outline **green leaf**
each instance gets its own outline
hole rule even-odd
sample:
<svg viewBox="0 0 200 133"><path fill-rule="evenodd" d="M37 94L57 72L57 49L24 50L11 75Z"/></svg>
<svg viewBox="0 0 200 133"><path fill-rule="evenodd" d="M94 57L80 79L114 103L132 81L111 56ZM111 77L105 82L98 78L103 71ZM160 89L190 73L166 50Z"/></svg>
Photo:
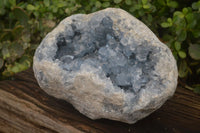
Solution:
<svg viewBox="0 0 200 133"><path fill-rule="evenodd" d="M185 17L187 21L188 25L187 24L187 28L194 28L197 22L196 18L195 20L194 18L194 14L192 13L188 13Z"/></svg>
<svg viewBox="0 0 200 133"><path fill-rule="evenodd" d="M165 6L166 5L165 0L159 0L157 1L160 5Z"/></svg>
<svg viewBox="0 0 200 133"><path fill-rule="evenodd" d="M183 51L179 51L178 54L182 59L186 58L186 53Z"/></svg>
<svg viewBox="0 0 200 133"><path fill-rule="evenodd" d="M59 8L61 8L65 6L66 5L62 3L58 3L57 6Z"/></svg>
<svg viewBox="0 0 200 133"><path fill-rule="evenodd" d="M2 6L3 3L3 7L9 8L10 5L9 0L0 0L2 2L0 2Z"/></svg>
<svg viewBox="0 0 200 133"><path fill-rule="evenodd" d="M10 71L6 70L2 72L2 75L5 77L9 77L13 75L13 74L15 74ZM9 66L8 64L7 69Z"/></svg>
<svg viewBox="0 0 200 133"><path fill-rule="evenodd" d="M11 39L12 36L11 31L7 31L9 32L4 32L0 34L0 42L8 40L12 40Z"/></svg>
<svg viewBox="0 0 200 133"><path fill-rule="evenodd" d="M11 67L10 70L11 71L15 73L17 73L23 70L24 70L24 66L23 65L16 62L15 62L14 66Z"/></svg>
<svg viewBox="0 0 200 133"><path fill-rule="evenodd" d="M170 24L166 22L162 22L164 23L161 23L161 26L164 28L170 27Z"/></svg>
<svg viewBox="0 0 200 133"><path fill-rule="evenodd" d="M129 12L134 13L136 9L135 7L130 7L129 10Z"/></svg>
<svg viewBox="0 0 200 133"><path fill-rule="evenodd" d="M184 29L185 31L186 24L186 20L181 18L179 18L179 20L178 18L176 22L173 23L177 26L175 26L176 30L178 28L179 30L179 28L183 30Z"/></svg>
<svg viewBox="0 0 200 133"><path fill-rule="evenodd" d="M0 7L0 15L4 15L6 11L5 9Z"/></svg>
<svg viewBox="0 0 200 133"><path fill-rule="evenodd" d="M16 0L9 0L9 4L10 3L12 7L16 6Z"/></svg>
<svg viewBox="0 0 200 133"><path fill-rule="evenodd" d="M17 27L16 25L12 31L12 33L15 39L21 38L20 37L23 31L24 27L25 26L19 25L17 25Z"/></svg>
<svg viewBox="0 0 200 133"><path fill-rule="evenodd" d="M194 92L198 94L200 94L200 85L199 85L195 87L194 88Z"/></svg>
<svg viewBox="0 0 200 133"><path fill-rule="evenodd" d="M188 13L185 17L188 23L192 22L194 19L194 14L192 13Z"/></svg>
<svg viewBox="0 0 200 133"><path fill-rule="evenodd" d="M130 0L125 0L125 4L127 5L131 5L132 3L132 1Z"/></svg>
<svg viewBox="0 0 200 133"><path fill-rule="evenodd" d="M169 18L166 20L170 23L172 23L172 19L170 18Z"/></svg>
<svg viewBox="0 0 200 133"><path fill-rule="evenodd" d="M200 30L196 29L198 30L193 30L192 33L195 38L196 38L200 37Z"/></svg>
<svg viewBox="0 0 200 133"><path fill-rule="evenodd" d="M193 9L197 9L197 11L200 7L200 1L192 3L192 7Z"/></svg>
<svg viewBox="0 0 200 133"><path fill-rule="evenodd" d="M27 10L31 11L35 10L35 8L32 4L28 4L27 6Z"/></svg>
<svg viewBox="0 0 200 133"><path fill-rule="evenodd" d="M0 2L0 6L1 8L4 7L4 1L2 0Z"/></svg>
<svg viewBox="0 0 200 133"><path fill-rule="evenodd" d="M8 48L4 47L2 50L3 59L5 60L5 59L10 57L10 54Z"/></svg>
<svg viewBox="0 0 200 133"><path fill-rule="evenodd" d="M10 65L8 68L8 71L10 71L14 73L16 73L20 72L29 68L31 64L29 59L23 56L20 60L19 62L15 62L14 65Z"/></svg>
<svg viewBox="0 0 200 133"><path fill-rule="evenodd" d="M168 18L167 21L169 23L169 27L171 27L173 25L172 18Z"/></svg>
<svg viewBox="0 0 200 133"><path fill-rule="evenodd" d="M138 14L140 15L141 18L145 13L144 10L139 10Z"/></svg>
<svg viewBox="0 0 200 133"><path fill-rule="evenodd" d="M121 0L114 0L114 3L118 4L123 1Z"/></svg>
<svg viewBox="0 0 200 133"><path fill-rule="evenodd" d="M100 8L102 4L100 3L102 2L96 1L95 6L98 8Z"/></svg>
<svg viewBox="0 0 200 133"><path fill-rule="evenodd" d="M179 38L179 34L180 35L182 31L182 27L179 25L175 28L175 32L178 38L177 40L181 42Z"/></svg>
<svg viewBox="0 0 200 133"><path fill-rule="evenodd" d="M178 3L175 1L171 1L167 2L167 5L172 8L177 8L178 7Z"/></svg>
<svg viewBox="0 0 200 133"><path fill-rule="evenodd" d="M176 51L173 51L172 53L175 59L178 60L179 59Z"/></svg>
<svg viewBox="0 0 200 133"><path fill-rule="evenodd" d="M20 72L20 64L19 63L15 63L15 65L13 67L12 66L10 70L15 73Z"/></svg>
<svg viewBox="0 0 200 133"><path fill-rule="evenodd" d="M110 2L105 2L102 4L102 8L103 6L105 8L110 6Z"/></svg>
<svg viewBox="0 0 200 133"><path fill-rule="evenodd" d="M177 40L174 45L176 50L179 51L181 49L181 45L179 41L178 43Z"/></svg>
<svg viewBox="0 0 200 133"><path fill-rule="evenodd" d="M188 9L187 8L183 8L182 10L183 14L187 15L186 14L188 13Z"/></svg>
<svg viewBox="0 0 200 133"><path fill-rule="evenodd" d="M22 25L27 25L29 17L28 16L26 12L24 11L26 10L21 9L23 8L17 7L13 9L13 13L14 15L18 20L18 22L19 20Z"/></svg>
<svg viewBox="0 0 200 133"><path fill-rule="evenodd" d="M142 4L145 5L147 4L148 0L142 0Z"/></svg>
<svg viewBox="0 0 200 133"><path fill-rule="evenodd" d="M153 18L151 14L148 14L148 18L147 18L149 22L152 22Z"/></svg>
<svg viewBox="0 0 200 133"><path fill-rule="evenodd" d="M141 9L142 7L142 5L140 4L136 4L132 7L136 9L134 10L137 10L142 11L138 9Z"/></svg>
<svg viewBox="0 0 200 133"><path fill-rule="evenodd" d="M173 41L174 42L173 36L169 34L165 33L162 38L165 42L169 42L170 43L169 46L170 48Z"/></svg>
<svg viewBox="0 0 200 133"><path fill-rule="evenodd" d="M115 5L114 8L120 8L120 7L119 3L118 5Z"/></svg>
<svg viewBox="0 0 200 133"><path fill-rule="evenodd" d="M4 64L4 61L1 57L0 59L0 70L2 68Z"/></svg>
<svg viewBox="0 0 200 133"><path fill-rule="evenodd" d="M21 57L24 52L23 46L19 44L15 43L14 43L9 47L10 53L11 54L13 58L20 57Z"/></svg>
<svg viewBox="0 0 200 133"><path fill-rule="evenodd" d="M178 16L180 18L184 18L184 14L182 13L183 12L178 11L174 12L173 16L174 14L174 16Z"/></svg>
<svg viewBox="0 0 200 133"><path fill-rule="evenodd" d="M50 4L50 1L48 0L44 0L44 4L47 8Z"/></svg>
<svg viewBox="0 0 200 133"><path fill-rule="evenodd" d="M150 5L148 4L144 5L143 6L144 9L149 9L150 7Z"/></svg>
<svg viewBox="0 0 200 133"><path fill-rule="evenodd" d="M53 20L54 17L52 13L51 12L48 16L48 18L49 20ZM62 12L62 14L63 14L63 13Z"/></svg>
<svg viewBox="0 0 200 133"><path fill-rule="evenodd" d="M39 17L40 14L38 13L40 12L34 11L33 13L36 18Z"/></svg>
<svg viewBox="0 0 200 133"><path fill-rule="evenodd" d="M23 34L21 37L22 41L26 43L30 42L31 40L31 35L27 33L28 34ZM23 45L24 45L24 44L23 43Z"/></svg>
<svg viewBox="0 0 200 133"><path fill-rule="evenodd" d="M178 37L178 40L181 42L185 40L187 36L187 32L184 30L181 32L180 33Z"/></svg>
<svg viewBox="0 0 200 133"><path fill-rule="evenodd" d="M192 58L196 60L200 60L200 45L196 44L192 44L194 45L190 45L189 50L189 54Z"/></svg>
<svg viewBox="0 0 200 133"><path fill-rule="evenodd" d="M182 78L187 76L188 72L188 68L187 64L185 60L181 61L179 65L179 70L178 68L179 72L179 77L181 77Z"/></svg>
<svg viewBox="0 0 200 133"><path fill-rule="evenodd" d="M192 29L196 26L197 22L196 19L190 23L188 23L187 27L188 29Z"/></svg>

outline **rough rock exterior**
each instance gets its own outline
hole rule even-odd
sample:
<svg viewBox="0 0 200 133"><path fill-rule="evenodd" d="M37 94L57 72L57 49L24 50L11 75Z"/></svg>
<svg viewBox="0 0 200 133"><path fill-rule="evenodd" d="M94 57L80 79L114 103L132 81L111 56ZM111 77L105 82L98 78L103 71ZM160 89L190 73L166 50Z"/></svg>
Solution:
<svg viewBox="0 0 200 133"><path fill-rule="evenodd" d="M33 66L36 79L43 90L54 97L65 100L70 103L83 114L93 119L105 118L129 123L133 123L145 117L160 107L166 100L172 96L176 88L177 82L177 69L176 62L169 48L159 41L157 37L141 22L124 10L112 8L108 8L88 15L82 14L73 15L65 19L51 32L45 37L37 49L35 53Z"/></svg>

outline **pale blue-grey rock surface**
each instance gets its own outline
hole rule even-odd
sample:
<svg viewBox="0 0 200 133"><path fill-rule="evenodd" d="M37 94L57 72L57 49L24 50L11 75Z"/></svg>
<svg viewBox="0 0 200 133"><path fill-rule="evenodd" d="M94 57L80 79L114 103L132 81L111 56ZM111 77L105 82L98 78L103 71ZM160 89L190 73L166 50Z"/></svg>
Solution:
<svg viewBox="0 0 200 133"><path fill-rule="evenodd" d="M83 114L93 119L105 118L129 123L133 123L145 117L160 107L166 100L172 96L176 88L177 82L177 69L176 62L169 48L159 41L157 37L141 22L124 10L112 8L108 8L88 15L82 14L73 15L65 19L51 32L45 37L35 52L34 61L33 65L35 76L41 88L50 95L60 99L63 99L70 103Z"/></svg>

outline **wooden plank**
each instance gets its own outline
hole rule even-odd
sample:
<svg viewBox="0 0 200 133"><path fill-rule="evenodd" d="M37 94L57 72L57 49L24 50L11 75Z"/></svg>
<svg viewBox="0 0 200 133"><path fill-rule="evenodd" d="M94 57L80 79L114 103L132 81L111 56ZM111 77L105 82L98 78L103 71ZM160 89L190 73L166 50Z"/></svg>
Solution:
<svg viewBox="0 0 200 133"><path fill-rule="evenodd" d="M146 118L140 121L135 124L127 124L120 122L103 119L99 120L92 120L86 117L73 108L73 106L63 100L57 99L46 94L38 85L33 75L33 71L30 69L15 76L15 80L11 81L0 81L0 132L4 132L7 133L12 132L16 133L21 132L27 133L44 132L52 133L56 132L67 133L83 133L81 132L90 133L143 133L200 133L200 96L188 90L178 87L174 96L169 100L158 110Z"/></svg>

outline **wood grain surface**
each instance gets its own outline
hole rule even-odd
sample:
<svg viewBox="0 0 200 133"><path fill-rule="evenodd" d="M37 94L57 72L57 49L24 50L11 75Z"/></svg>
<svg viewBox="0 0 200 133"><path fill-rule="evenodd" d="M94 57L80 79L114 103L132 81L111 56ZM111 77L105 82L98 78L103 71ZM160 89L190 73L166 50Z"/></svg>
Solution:
<svg viewBox="0 0 200 133"><path fill-rule="evenodd" d="M141 120L134 124L128 124L120 122L103 119L97 120L92 120L79 113L78 111L74 109L72 105L62 100L57 99L46 94L38 85L33 75L33 71L30 69L27 71L23 72L16 75L14 80L6 81L0 81L0 132L7 133L44 133L42 132L51 133L96 133L200 133L200 96L190 91L180 87L178 87L176 91L174 96L163 105L160 109L153 113L149 116Z"/></svg>

